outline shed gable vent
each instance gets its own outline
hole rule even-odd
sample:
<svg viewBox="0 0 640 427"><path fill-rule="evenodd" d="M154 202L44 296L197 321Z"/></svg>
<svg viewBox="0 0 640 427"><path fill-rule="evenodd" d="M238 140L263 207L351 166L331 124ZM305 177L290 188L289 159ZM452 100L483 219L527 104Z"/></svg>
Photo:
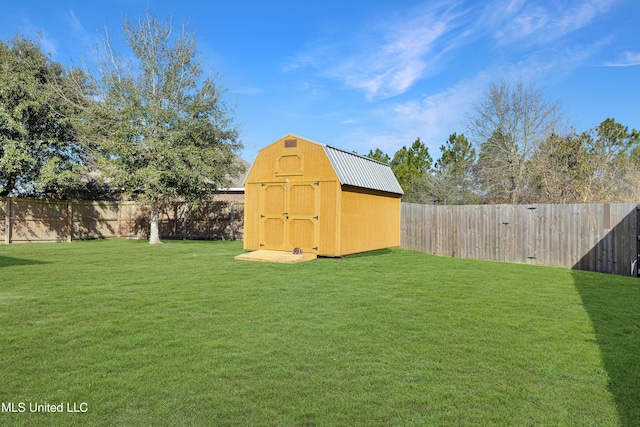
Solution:
<svg viewBox="0 0 640 427"><path fill-rule="evenodd" d="M290 140L285 140L285 148L290 148L297 147L297 140L295 139L288 139Z"/></svg>

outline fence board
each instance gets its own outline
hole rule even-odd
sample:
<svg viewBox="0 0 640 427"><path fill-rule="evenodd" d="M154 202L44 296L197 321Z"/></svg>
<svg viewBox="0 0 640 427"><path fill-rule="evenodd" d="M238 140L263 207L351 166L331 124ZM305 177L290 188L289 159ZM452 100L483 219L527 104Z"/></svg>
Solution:
<svg viewBox="0 0 640 427"><path fill-rule="evenodd" d="M148 206L134 202L64 202L30 199L0 198L0 241L11 242L60 241L106 238L121 238L144 239L148 237L150 210ZM185 203L165 206L160 213L160 234L162 238L189 239L242 239L244 202L231 200L208 202L189 209Z"/></svg>
<svg viewBox="0 0 640 427"><path fill-rule="evenodd" d="M440 255L571 268L627 275L636 275L639 250L638 240L640 217L637 204L507 205L451 206L421 205L402 203L401 244L403 248Z"/></svg>

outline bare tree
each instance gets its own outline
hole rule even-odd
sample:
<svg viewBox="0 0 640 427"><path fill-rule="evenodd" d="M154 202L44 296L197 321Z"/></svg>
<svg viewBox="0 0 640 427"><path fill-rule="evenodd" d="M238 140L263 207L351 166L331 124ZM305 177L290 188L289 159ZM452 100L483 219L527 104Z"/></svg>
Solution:
<svg viewBox="0 0 640 427"><path fill-rule="evenodd" d="M500 84L495 84L489 87L483 100L475 106L468 122L468 129L471 139L479 148L479 156L475 176L486 199L498 203L519 203L524 202L528 188L529 161L539 144L557 131L561 122L558 103L546 100L541 90L537 89L534 83L526 84L520 80L515 86L504 81Z"/></svg>
<svg viewBox="0 0 640 427"><path fill-rule="evenodd" d="M541 203L586 203L591 202L592 177L590 156L585 143L589 135L572 133L566 136L553 135L542 142L534 154L531 161L532 168L530 182L535 192L535 201Z"/></svg>
<svg viewBox="0 0 640 427"><path fill-rule="evenodd" d="M465 195L464 190L459 183L458 177L453 166L449 164L446 164L427 174L423 177L419 178L420 182L417 186L421 191L416 195L418 203L450 205L453 204L463 204Z"/></svg>
<svg viewBox="0 0 640 427"><path fill-rule="evenodd" d="M637 178L640 170L638 159L640 152L640 133L620 124L609 118L593 129L579 134L573 133L566 136L553 136L542 142L531 161L532 167L531 183L535 190L538 201L548 203L585 203L630 202L638 200L639 182Z"/></svg>

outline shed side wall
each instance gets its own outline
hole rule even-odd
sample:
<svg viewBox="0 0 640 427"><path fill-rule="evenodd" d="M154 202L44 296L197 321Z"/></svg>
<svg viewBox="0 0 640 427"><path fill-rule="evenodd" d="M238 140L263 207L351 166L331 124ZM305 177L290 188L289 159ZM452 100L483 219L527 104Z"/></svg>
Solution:
<svg viewBox="0 0 640 427"><path fill-rule="evenodd" d="M342 255L392 247L400 246L400 233L401 199L399 195L347 186L343 186L341 196L341 210L340 251Z"/></svg>
<svg viewBox="0 0 640 427"><path fill-rule="evenodd" d="M320 190L321 192L321 201L319 221L320 227L319 250L319 255L333 257L340 256L340 249L338 239L340 226L339 222L340 218L339 214L340 210L340 185L337 181L328 182L321 182Z"/></svg>

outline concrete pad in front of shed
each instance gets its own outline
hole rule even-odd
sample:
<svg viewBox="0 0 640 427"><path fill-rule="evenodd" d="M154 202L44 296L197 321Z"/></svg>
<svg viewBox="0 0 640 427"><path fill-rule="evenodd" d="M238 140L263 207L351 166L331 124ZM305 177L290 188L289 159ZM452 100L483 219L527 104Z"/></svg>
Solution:
<svg viewBox="0 0 640 427"><path fill-rule="evenodd" d="M317 255L312 253L294 254L292 252L269 250L260 250L238 255L234 258L237 260L282 263L295 263L309 261L316 259Z"/></svg>

